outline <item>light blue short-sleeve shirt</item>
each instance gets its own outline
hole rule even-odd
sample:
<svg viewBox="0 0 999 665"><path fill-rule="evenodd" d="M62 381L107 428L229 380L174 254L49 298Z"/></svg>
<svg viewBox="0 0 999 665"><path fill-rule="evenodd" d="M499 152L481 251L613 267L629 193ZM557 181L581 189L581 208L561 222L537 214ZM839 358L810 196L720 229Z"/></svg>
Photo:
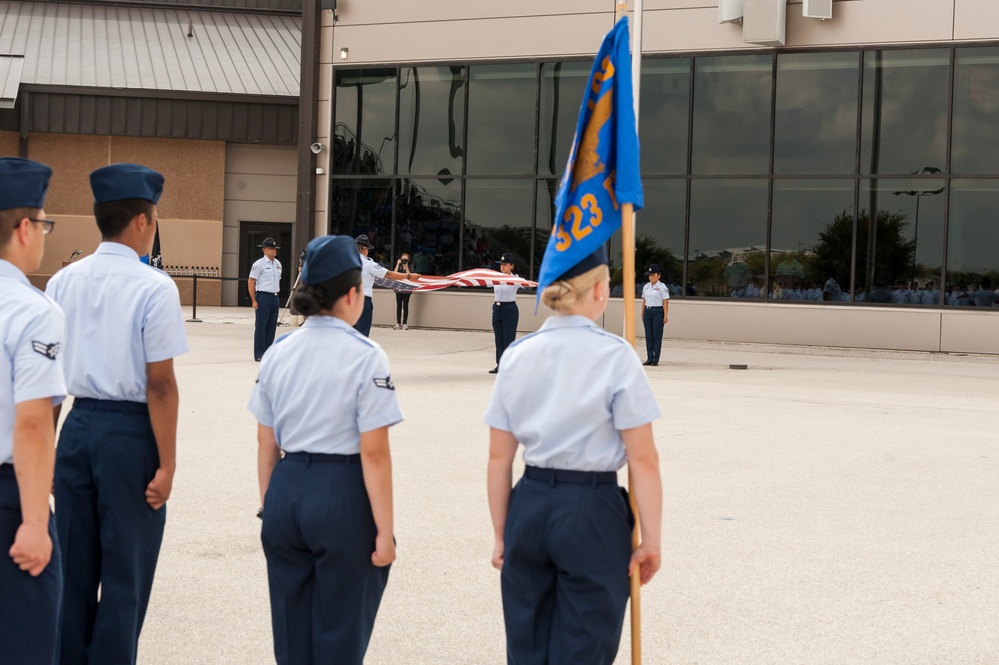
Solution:
<svg viewBox="0 0 999 665"><path fill-rule="evenodd" d="M362 267L362 291L364 296L369 297L373 297L373 288L375 278L384 278L389 270L368 257L361 255Z"/></svg>
<svg viewBox="0 0 999 665"><path fill-rule="evenodd" d="M65 323L62 311L57 304L31 285L23 273L8 261L0 259L0 309L4 314L0 319L0 443L0 464L13 463L13 432L17 404L38 399L51 398L53 405L61 403L66 394L62 350L65 339Z"/></svg>
<svg viewBox="0 0 999 665"><path fill-rule="evenodd" d="M334 454L354 454L360 451L360 434L400 422L404 419L390 375L388 359L379 345L359 333L340 318L311 315L299 329L280 338L264 355L248 407L259 423L273 429L279 446L283 451Z"/></svg>
<svg viewBox="0 0 999 665"><path fill-rule="evenodd" d="M73 396L104 400L146 402L147 364L171 359L189 351L177 287L168 275L141 262L135 251L120 243L102 242L94 254L63 268L50 279L46 291L62 308L66 316L67 339L64 359L68 392Z"/></svg>
<svg viewBox="0 0 999 665"><path fill-rule="evenodd" d="M249 273L249 277L256 280L255 285L255 290L271 293L278 293L280 290L280 281L282 273L282 266L279 260L276 259L272 260L264 256L254 262Z"/></svg>
<svg viewBox="0 0 999 665"><path fill-rule="evenodd" d="M585 471L615 471L626 463L626 454L620 431L644 425L658 419L661 414L635 350L622 338L605 331L584 316L555 316L546 320L539 331L510 344L500 361L499 374L483 421L491 427L511 432L524 447L524 463L535 467Z"/></svg>
<svg viewBox="0 0 999 665"><path fill-rule="evenodd" d="M646 282L643 288L643 292L642 296L646 307L659 307L663 306L665 301L669 300L670 296L668 287L660 281L654 284L650 282ZM735 297L742 297L740 296L732 296Z"/></svg>

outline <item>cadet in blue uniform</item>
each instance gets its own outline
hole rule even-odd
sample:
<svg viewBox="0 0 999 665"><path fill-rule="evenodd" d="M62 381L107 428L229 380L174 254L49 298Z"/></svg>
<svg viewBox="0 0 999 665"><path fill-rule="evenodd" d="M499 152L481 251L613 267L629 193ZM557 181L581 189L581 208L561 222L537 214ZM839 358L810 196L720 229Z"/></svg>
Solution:
<svg viewBox="0 0 999 665"><path fill-rule="evenodd" d="M382 278L387 277L394 280L401 280L408 279L414 281L420 280L421 275L416 273L392 271L380 265L372 259L368 258L368 251L374 247L366 235L362 234L355 238L357 249L361 256L362 268L362 277L363 309L361 314L354 327L365 336L369 336L372 323L373 311L373 289L375 277Z"/></svg>
<svg viewBox="0 0 999 665"><path fill-rule="evenodd" d="M55 662L59 611L63 582L55 524L48 505L55 457L53 406L59 404L66 394L60 351L65 335L65 322L58 306L31 285L25 275L39 269L47 235L55 223L47 220L43 208L51 170L43 164L20 158L0 158L0 312L0 419L0 663L50 665Z"/></svg>
<svg viewBox="0 0 999 665"><path fill-rule="evenodd" d="M361 276L362 260L352 237L324 235L309 242L299 283L292 295L292 308L307 318L301 328L279 339L264 357L248 408L258 421L258 464L263 524L261 537L267 564L276 661L280 665L331 663L346 665L362 663L394 556L392 489L388 428L403 419L389 372L387 357L378 345L353 328L364 307Z"/></svg>
<svg viewBox="0 0 999 665"><path fill-rule="evenodd" d="M251 267L247 284L252 306L255 311L254 346L254 359L259 362L266 351L273 343L275 335L280 304L279 296L282 265L276 257L279 248L273 238L268 237L260 245L264 256L257 260Z"/></svg>
<svg viewBox="0 0 999 665"><path fill-rule="evenodd" d="M668 287L660 281L661 269L658 264L651 264L645 274L650 280L644 285L642 296L644 302L643 317L647 355L647 360L642 364L648 366L658 366L661 352L664 326L668 319L669 291Z"/></svg>
<svg viewBox="0 0 999 665"><path fill-rule="evenodd" d="M164 180L159 173L135 164L116 164L92 171L90 179L95 201L94 212L102 240L95 253L60 270L50 280L46 291L65 311L68 335L64 359L68 392L76 398L60 433L55 472L55 495L58 531L66 582L62 609L61 662L112 665L135 663L138 639L149 599L164 528L174 472L178 395L172 359L188 351L178 290L169 276L142 263L138 256L150 252L157 228L157 206Z"/></svg>
<svg viewBox="0 0 999 665"><path fill-rule="evenodd" d="M514 285L495 285L494 290L494 304L492 310L492 325L494 333L496 352L496 367L488 372L493 374L497 373L500 360L504 352L515 339L519 317L519 309L516 302L516 294L520 286ZM512 254L507 252L502 254L499 260L500 271L507 275L513 275L514 259Z"/></svg>
<svg viewBox="0 0 999 665"><path fill-rule="evenodd" d="M597 327L593 321L603 314L610 288L606 254L602 249L565 273L542 293L542 301L557 312L536 332L513 343L507 351L484 420L490 427L488 493L495 538L492 564L500 570L509 664L581 663L612 664L618 648L629 589L629 572L637 566L643 584L649 581L660 567L661 481L651 422L661 415L634 350L624 340ZM617 470L628 461L641 523L642 544L632 552L631 535L633 521L625 491L617 485ZM512 465L519 442L524 446L525 473L511 493Z"/></svg>

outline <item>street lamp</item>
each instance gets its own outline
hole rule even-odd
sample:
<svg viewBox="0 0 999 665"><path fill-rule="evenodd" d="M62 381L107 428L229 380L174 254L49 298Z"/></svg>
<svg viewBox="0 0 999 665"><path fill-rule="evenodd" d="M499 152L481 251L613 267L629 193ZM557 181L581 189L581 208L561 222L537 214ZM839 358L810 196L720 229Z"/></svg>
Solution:
<svg viewBox="0 0 999 665"><path fill-rule="evenodd" d="M945 187L934 190L902 190L893 192L894 196L904 195L916 197L916 205L914 221L914 242L910 285L915 279L915 273L916 257L918 249L918 228L920 201L923 196L928 196L937 195L943 192ZM927 166L919 170L912 172L912 175L933 174L940 174L941 170L935 167Z"/></svg>

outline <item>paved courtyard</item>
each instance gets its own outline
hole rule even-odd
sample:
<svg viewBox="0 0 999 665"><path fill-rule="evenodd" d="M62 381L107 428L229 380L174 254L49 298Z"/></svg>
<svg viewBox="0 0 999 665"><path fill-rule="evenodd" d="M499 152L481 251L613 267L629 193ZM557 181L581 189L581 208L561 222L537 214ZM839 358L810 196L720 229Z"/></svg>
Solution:
<svg viewBox="0 0 999 665"><path fill-rule="evenodd" d="M654 425L665 487L664 569L642 592L645 664L876 663L999 663L999 357L666 341L662 364L647 373L665 416ZM391 429L398 551L368 654L368 664L497 664L505 662L498 575L489 564L492 542L485 491L487 428L480 422L493 382L493 339L487 332L375 329L371 336L386 349L406 421ZM258 537L255 422L245 408L258 367L252 360L252 313L245 309L198 308L201 323L187 323L192 352L176 361L181 393L178 467L157 578L140 645L140 662L148 665L273 663L264 560ZM618 663L631 662L627 624ZM746 371L728 369L732 363L749 365Z"/></svg>

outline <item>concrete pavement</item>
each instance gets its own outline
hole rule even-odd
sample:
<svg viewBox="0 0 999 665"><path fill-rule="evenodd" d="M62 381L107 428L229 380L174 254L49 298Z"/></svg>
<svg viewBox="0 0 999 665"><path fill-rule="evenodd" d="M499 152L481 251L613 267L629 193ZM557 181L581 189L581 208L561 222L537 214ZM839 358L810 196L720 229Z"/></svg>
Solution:
<svg viewBox="0 0 999 665"><path fill-rule="evenodd" d="M655 424L665 488L664 568L643 592L644 664L865 663L999 663L999 442L998 357L666 341L661 367L647 369L665 418ZM489 565L492 541L485 492L487 430L480 420L493 384L493 339L488 333L375 328L371 336L387 350L406 421L392 429L398 550L366 662L373 664L492 664L505 662L498 575ZM150 665L273 663L264 559L258 538L255 423L245 407L258 367L252 360L252 313L247 309L197 308L203 322L186 324L193 352L176 360L181 397L178 467L157 578L140 645L140 662ZM631 662L627 621L618 663ZM729 370L731 363L748 364L748 371Z"/></svg>

